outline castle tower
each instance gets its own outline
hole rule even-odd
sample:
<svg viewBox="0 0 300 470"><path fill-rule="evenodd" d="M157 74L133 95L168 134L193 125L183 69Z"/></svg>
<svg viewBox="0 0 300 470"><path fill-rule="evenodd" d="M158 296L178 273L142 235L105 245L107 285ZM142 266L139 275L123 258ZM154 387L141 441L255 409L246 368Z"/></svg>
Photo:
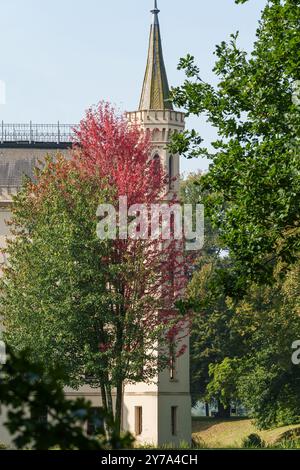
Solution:
<svg viewBox="0 0 300 470"><path fill-rule="evenodd" d="M189 364L189 344L184 355L175 360L176 353L170 363L170 369L161 372L152 384L138 384L126 386L124 393L123 428L132 431L138 441L161 445L170 443L177 445L181 442L191 442L191 410ZM179 193L180 155L171 155L167 147L172 134L183 131L185 126L185 118L183 113L174 110L170 98L170 93L164 61L158 14L157 1L155 0L154 8L151 12L153 16L153 22L151 26L148 56L140 103L138 110L127 114L128 120L134 124L138 124L151 133L152 153L151 158L159 157L166 172L171 178L178 178L175 182L170 185L170 192ZM187 337L185 344L189 342Z"/></svg>
<svg viewBox="0 0 300 470"><path fill-rule="evenodd" d="M184 113L175 111L170 100L170 94L168 81L164 62L162 45L158 15L160 11L157 7L157 2L156 0L154 8L151 12L153 15L153 22L151 26L150 35L148 56L145 75L139 107L138 111L128 113L127 116L130 122L140 124L142 127L151 132L152 148L152 158L159 156L166 172L171 178L179 177L180 170L179 156L170 154L167 149L172 134L183 131L185 126L185 118ZM175 182L170 189L177 192L179 191L179 178Z"/></svg>

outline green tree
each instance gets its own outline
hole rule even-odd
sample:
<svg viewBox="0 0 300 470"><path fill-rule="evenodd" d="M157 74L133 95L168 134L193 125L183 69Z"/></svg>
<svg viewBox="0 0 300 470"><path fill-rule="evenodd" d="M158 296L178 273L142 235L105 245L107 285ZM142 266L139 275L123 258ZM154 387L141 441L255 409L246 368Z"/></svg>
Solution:
<svg viewBox="0 0 300 470"><path fill-rule="evenodd" d="M7 342L17 351L26 347L41 360L45 368L59 364L63 365L67 372L65 384L76 389L87 383L101 391L103 408L115 417L116 425L120 430L124 383L146 382L152 380L160 370L169 365L169 344L171 338L178 354L182 352L187 319L176 310L174 303L181 294L186 279L181 244L176 240L170 240L168 244L161 244L161 237L144 239L113 237L106 231L102 240L98 237L97 228L103 219L97 217L97 209L101 203L111 204L113 209L119 209L119 196L128 197L128 205L160 203L166 179L153 160L149 161L149 141L138 127L131 127L124 118L117 116L108 105L101 105L94 111L89 111L78 132L80 145L75 145L70 161L61 157L54 161L49 160L37 174L36 181L27 181L14 200L12 223L14 238L9 242L7 251L9 262L1 282L1 313L3 317ZM131 225L138 233L139 222L133 215L130 220ZM115 407L112 398L112 388L116 393Z"/></svg>
<svg viewBox="0 0 300 470"><path fill-rule="evenodd" d="M1 313L4 319L6 341L17 351L27 347L32 351L32 358L39 358L45 367L63 366L67 372L65 385L77 388L87 383L101 389L103 407L113 414L112 397L112 388L117 386L119 379L133 381L150 379L155 374L157 359L153 346L158 339L162 340L164 332L152 322L153 329L146 328L144 311L147 305L149 310L158 307L158 301L150 296L139 297L140 284L136 281L133 286L131 310L127 309L127 314L120 319L116 314L117 305L123 305L124 299L112 286L119 287L121 280L129 286L137 275L142 280L147 269L139 261L142 255L136 252L134 257L123 258L122 266L114 263L111 242L99 240L96 233L97 218L96 213L100 201L108 202L109 194L101 189L96 178L81 178L76 170L66 171L64 161L60 160L55 166L50 162L41 175L39 191L46 191L39 198L34 195L32 183L25 185L16 198L13 211L14 237L8 248L9 264L5 270L1 288ZM124 332L121 347L117 340L119 329ZM151 271L147 271L150 280Z"/></svg>
<svg viewBox="0 0 300 470"><path fill-rule="evenodd" d="M255 418L256 423L259 428L266 428L299 423L300 368L292 362L292 345L300 336L299 296L300 278L300 266L298 262L289 272L284 282L279 278L274 286L270 287L258 285L252 285L244 299L237 304L233 304L234 314L230 322L230 330L240 341L240 352L235 356L228 356L218 363L210 366L210 381L208 387L209 394L219 394L224 403L232 393L247 407L249 414Z"/></svg>
<svg viewBox="0 0 300 470"><path fill-rule="evenodd" d="M204 82L194 58L189 55L180 61L179 68L186 71L185 84L172 90L174 104L184 108L187 114L204 115L218 133L218 139L212 143L213 153L203 146L202 138L193 130L175 136L171 148L190 158L203 155L211 159L210 171L199 181L206 207L206 213L214 228L218 230L220 244L229 254L227 266L220 264L194 275L191 301L185 306L194 307L196 313L196 338L199 342L198 352L199 364L204 367L205 389L209 396L218 396L226 405L232 394L239 395L262 427L298 421L298 369L291 363L291 344L299 335L299 307L295 306L285 290L290 277L283 278L283 274L290 270L295 279L293 290L298 292L299 278L294 265L298 258L299 248L299 229L300 167L299 152L300 122L299 93L300 65L300 12L298 0L268 0L259 25L253 51L249 55L238 47L238 34L232 35L229 42L222 42L216 49L217 60L214 69L217 80L216 87ZM222 342L217 355L209 357L206 363L202 359L207 344L213 345L220 340L220 334L228 335L228 343ZM226 312L226 318L219 328L213 321ZM207 313L207 329L200 318ZM272 288L265 285L271 282L275 283ZM224 357L219 350L225 351Z"/></svg>
<svg viewBox="0 0 300 470"><path fill-rule="evenodd" d="M228 296L228 292L234 293L228 284L228 278L234 280L236 276L235 263L230 257L220 256L220 250L206 251L205 246L199 255L187 292L188 302L194 310L191 339L191 383L194 402L198 400L217 400L222 416L228 414L230 402L238 400L244 404L255 418L258 425L264 427L298 422L298 367L292 365L292 343L300 337L299 308L299 264L294 265L284 280L280 276L281 268L277 269L275 286L268 286L251 284L243 300L238 300L238 295ZM202 201L203 190L199 181L202 175L193 175L185 181L183 196L185 202L197 202ZM207 217L208 234L207 247L211 238L209 222ZM219 238L213 243L217 246Z"/></svg>
<svg viewBox="0 0 300 470"><path fill-rule="evenodd" d="M193 319L191 337L191 374L192 394L194 402L200 400L210 401L214 400L218 401L219 416L230 416L230 403L237 398L237 394L224 393L223 388L218 388L215 381L211 386L213 367L217 366L228 358L233 359L242 355L244 348L239 332L232 328L232 324L235 314L234 304L227 296L224 286L216 275L216 271L220 273L230 269L228 259L206 259L202 266L194 274L187 291L188 300L193 306L195 313Z"/></svg>
<svg viewBox="0 0 300 470"><path fill-rule="evenodd" d="M202 180L205 176L205 174L200 172L198 173L191 173L185 178L180 181L180 199L183 204L191 204L195 213L196 204L204 204L207 196L207 191L204 191L202 187ZM205 239L203 248L198 252L195 255L199 262L207 258L212 257L217 258L220 254L221 251L220 242L218 235L218 231L212 227L211 221L209 217L205 217Z"/></svg>
<svg viewBox="0 0 300 470"><path fill-rule="evenodd" d="M220 416L228 416L230 412L230 402L235 396L228 397L227 401L221 398L218 392L208 394L208 387L211 381L210 372L211 365L218 364L226 357L235 357L238 353L239 345L238 338L234 337L230 328L230 323L234 313L234 309L227 305L226 293L222 282L220 282L221 274L230 270L230 262L221 249L217 230L213 229L209 217L205 217L205 243L203 249L195 254L196 259L193 268L191 279L187 291L187 297L195 312L193 319L191 333L191 387L193 404L200 400L217 401ZM183 203L196 205L204 202L208 192L203 190L201 180L205 176L201 174L191 174L181 182L181 199Z"/></svg>
<svg viewBox="0 0 300 470"><path fill-rule="evenodd" d="M96 235L96 211L98 205L106 196L96 180L81 178L76 170L67 168L65 162L62 158L54 165L50 160L39 175L39 185L37 190L29 180L16 197L13 210L13 238L8 244L9 265L5 268L1 288L1 311L6 331L5 336L9 344L16 350L21 350L26 346L32 353L32 359L38 358L45 367L63 366L66 370L65 385L77 388L86 383L101 388L103 407L112 412L110 381L108 376L109 360L100 350L100 345L107 341L108 309L111 294L105 289L106 273L101 267L101 261L108 253L108 244L100 241Z"/></svg>
<svg viewBox="0 0 300 470"><path fill-rule="evenodd" d="M174 103L185 109L188 114L205 115L209 123L217 129L219 138L212 143L214 154L202 147L202 138L193 131L176 136L172 147L189 157L207 155L212 161L209 172L201 181L203 189L208 191L206 206L212 222L218 228L224 245L229 248L239 275L235 280L241 282L237 291L253 280L270 281L279 263L283 271L297 259L299 251L299 236L300 162L299 158L300 110L297 104L297 87L300 77L300 30L299 26L300 16L299 2L295 0L269 0L263 12L252 53L248 55L238 47L238 34L232 35L230 43L222 42L216 49L217 60L214 69L218 82L215 87L203 81L199 69L190 55L180 61L179 68L185 70L187 78L183 85L172 90Z"/></svg>
<svg viewBox="0 0 300 470"><path fill-rule="evenodd" d="M54 447L63 450L93 450L131 448L133 439L128 433L120 438L110 417L104 410L96 418L93 412L91 403L81 398L72 401L65 398L62 385L65 373L61 368L50 368L45 372L42 365L37 362L33 363L28 359L29 351L24 350L17 354L10 352L6 364L0 368L0 398L1 406L5 406L7 411L7 421L5 425L12 436L14 445L18 449L23 449L27 447L34 450L49 450ZM98 431L98 437L89 437L84 434L83 428L88 420L93 421L95 427ZM48 416L47 420L39 419L46 411Z"/></svg>

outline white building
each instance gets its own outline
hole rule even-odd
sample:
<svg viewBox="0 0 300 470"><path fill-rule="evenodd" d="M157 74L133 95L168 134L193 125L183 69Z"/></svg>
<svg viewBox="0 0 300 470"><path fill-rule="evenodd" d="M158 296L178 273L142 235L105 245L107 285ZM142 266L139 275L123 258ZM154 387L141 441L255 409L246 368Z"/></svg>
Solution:
<svg viewBox="0 0 300 470"><path fill-rule="evenodd" d="M131 431L139 442L157 445L172 444L177 445L181 442L191 442L191 409L189 367L189 344L184 355L173 361L171 370L165 370L150 384L143 383L125 386L122 422L123 429ZM128 120L151 131L153 148L152 158L160 158L167 173L172 177L179 176L180 170L179 155L170 155L167 148L171 135L184 129L184 114L174 110L169 98L169 87L164 63L158 15L159 11L155 0L150 36L148 57L139 110L128 113ZM0 248L5 245L5 240L9 233L4 221L8 219L12 196L20 186L23 174L31 175L36 162L47 153L54 154L58 151L68 154L70 146L70 126L52 125L2 125L0 133ZM95 408L101 407L100 392L85 386L80 391L66 390L67 397L84 396L92 402ZM0 411L0 442L7 441L7 435L1 423L5 414L5 410ZM170 190L177 192L179 188L179 181ZM6 262L2 257L1 262Z"/></svg>

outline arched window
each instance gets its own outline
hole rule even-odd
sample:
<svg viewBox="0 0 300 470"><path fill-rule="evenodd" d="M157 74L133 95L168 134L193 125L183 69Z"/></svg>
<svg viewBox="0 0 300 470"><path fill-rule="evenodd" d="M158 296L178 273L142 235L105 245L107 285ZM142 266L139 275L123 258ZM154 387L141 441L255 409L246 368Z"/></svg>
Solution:
<svg viewBox="0 0 300 470"><path fill-rule="evenodd" d="M173 186L174 170L174 159L172 154L169 158L169 174L168 172L169 180L169 189L172 190L174 185Z"/></svg>
<svg viewBox="0 0 300 470"><path fill-rule="evenodd" d="M153 130L152 135L152 141L157 141L161 140L160 135L160 130L156 128L156 129Z"/></svg>

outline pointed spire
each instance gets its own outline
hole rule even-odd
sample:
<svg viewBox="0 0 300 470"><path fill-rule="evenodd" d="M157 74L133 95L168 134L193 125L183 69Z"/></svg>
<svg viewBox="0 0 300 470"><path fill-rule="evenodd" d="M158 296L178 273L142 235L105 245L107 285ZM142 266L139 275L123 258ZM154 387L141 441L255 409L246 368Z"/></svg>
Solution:
<svg viewBox="0 0 300 470"><path fill-rule="evenodd" d="M154 19L153 23L156 24L160 25L159 24L158 15L160 12L160 11L157 6L157 0L154 0L154 9L150 12L154 15Z"/></svg>
<svg viewBox="0 0 300 470"><path fill-rule="evenodd" d="M142 110L156 110L173 109L173 105L169 100L170 94L168 81L163 56L162 45L158 15L160 11L157 6L157 0L154 0L154 9L150 11L154 16L152 25L151 25L149 46L148 57L145 75L139 109Z"/></svg>

